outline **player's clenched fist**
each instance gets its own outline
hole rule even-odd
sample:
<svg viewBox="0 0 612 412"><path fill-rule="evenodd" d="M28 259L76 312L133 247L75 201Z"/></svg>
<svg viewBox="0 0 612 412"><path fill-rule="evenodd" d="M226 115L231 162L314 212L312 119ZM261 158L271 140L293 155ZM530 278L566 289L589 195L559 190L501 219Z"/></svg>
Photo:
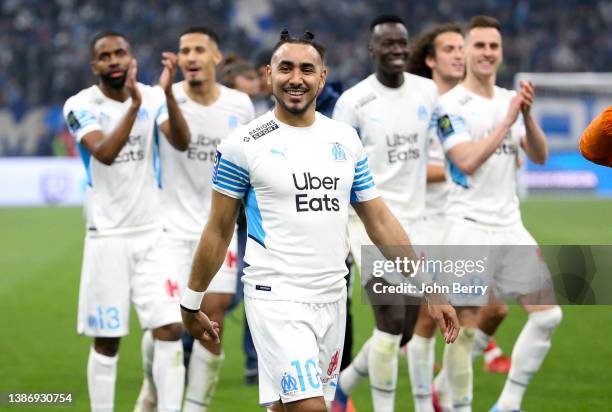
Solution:
<svg viewBox="0 0 612 412"><path fill-rule="evenodd" d="M207 341L213 341L219 344L220 340L219 335L220 329L218 323L209 319L202 311L195 312L191 312L184 310L181 311L183 323L185 328L195 339Z"/></svg>

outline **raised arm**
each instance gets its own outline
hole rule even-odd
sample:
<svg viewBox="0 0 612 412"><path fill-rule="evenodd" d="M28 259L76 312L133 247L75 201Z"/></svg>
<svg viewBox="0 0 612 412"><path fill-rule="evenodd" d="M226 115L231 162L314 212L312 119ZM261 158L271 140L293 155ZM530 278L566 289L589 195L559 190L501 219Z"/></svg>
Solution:
<svg viewBox="0 0 612 412"><path fill-rule="evenodd" d="M205 314L199 310L203 295L211 281L222 265L226 255L227 249L232 238L241 201L213 190L210 215L203 232L194 257L189 281L181 302L181 309L184 326L195 339L213 340L218 341L218 330L216 324L211 322Z"/></svg>
<svg viewBox="0 0 612 412"><path fill-rule="evenodd" d="M496 128L486 137L478 141L465 141L458 143L448 150L447 154L451 161L465 174L470 175L474 173L495 151L518 118L524 98L522 92L512 98L507 114L502 123ZM453 126L448 116L443 114L438 120L439 124L438 129L442 136L448 130L453 131Z"/></svg>
<svg viewBox="0 0 612 412"><path fill-rule="evenodd" d="M526 82L521 81L521 89L523 93L524 99L521 109L523 116L525 125L526 133L525 137L521 141L521 146L531 161L538 164L544 164L548 157L548 151L546 137L543 131L531 113L531 109L535 96L534 84L530 81Z"/></svg>
<svg viewBox="0 0 612 412"><path fill-rule="evenodd" d="M390 260L407 257L415 261L417 257L411 245L408 236L397 219L388 208L382 199L379 197L368 201L353 204L354 208L364 225L368 235L374 244L378 246L385 257ZM447 343L454 342L458 335L459 329L459 323L454 308L450 306L444 297L438 294L425 294L430 314L437 322Z"/></svg>
<svg viewBox="0 0 612 412"><path fill-rule="evenodd" d="M142 100L142 98L136 82L137 65L136 60L132 60L127 79L126 84L130 91L132 102L127 112L115 128L110 134L106 135L99 129L90 132L86 134L81 138L80 142L94 158L106 165L111 165L127 142L129 138L129 134L135 122Z"/></svg>
<svg viewBox="0 0 612 412"><path fill-rule="evenodd" d="M164 68L160 77L160 85L164 91L166 99L166 103L168 112L168 119L160 124L160 128L172 146L179 151L186 151L189 145L190 139L190 132L187 123L182 114L173 93L172 88L173 81L176 73L177 57L174 53L168 52L162 52L162 63Z"/></svg>

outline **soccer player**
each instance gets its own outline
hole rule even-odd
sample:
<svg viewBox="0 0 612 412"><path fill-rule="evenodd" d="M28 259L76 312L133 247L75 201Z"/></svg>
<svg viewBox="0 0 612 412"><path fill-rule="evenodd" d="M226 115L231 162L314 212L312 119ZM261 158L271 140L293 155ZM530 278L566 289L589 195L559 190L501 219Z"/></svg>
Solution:
<svg viewBox="0 0 612 412"><path fill-rule="evenodd" d="M581 135L579 148L582 154L585 158L595 163L606 166L612 167L612 106L610 106L594 119Z"/></svg>
<svg viewBox="0 0 612 412"><path fill-rule="evenodd" d="M502 40L500 24L494 17L476 16L468 24L465 46L467 76L461 83L440 98L437 113L437 133L449 162L451 180L446 206L448 223L444 243L451 245L505 245L496 261L516 259L513 264L497 265L491 268L496 294L516 298L528 314L528 320L514 345L510 370L503 390L496 404L490 411L518 411L528 383L540 367L551 345L551 335L562 319L562 311L555 303L549 285L550 279L542 271L524 280L525 267L539 266L537 244L522 224L516 190L516 156L520 146L532 161L542 165L547 159L546 137L531 113L534 97L534 88L532 82L522 82L518 93L495 86L496 73L502 61ZM471 385L466 385L462 404L454 405L454 411L471 411ZM525 245L531 247L517 259L511 255L510 245ZM466 352L464 356L469 359L470 353Z"/></svg>
<svg viewBox="0 0 612 412"><path fill-rule="evenodd" d="M159 400L159 411L180 410L184 384L184 367L175 360L182 355L180 315L176 279L160 270L158 248L161 232L157 219L157 193L153 163L153 131L156 113L166 104L169 117L160 126L167 134L170 143L179 148L184 147L189 138L189 132L179 109L171 87L175 71L175 56L171 53L163 53L164 69L160 78L160 88L153 88L136 82L137 67L128 41L124 35L113 32L104 32L94 37L91 43L91 69L99 82L70 98L64 104L64 116L71 133L76 139L87 174L86 216L87 224L79 297L78 332L95 338L88 360L87 373L91 410L96 411L112 411L114 404L114 393L120 337L127 336L130 300L134 303L142 327L152 331L151 344L154 348L151 371Z"/></svg>
<svg viewBox="0 0 612 412"><path fill-rule="evenodd" d="M336 105L333 117L350 125L357 130L367 153L372 174L382 197L403 226L410 234L411 241L417 245L429 244L429 234L424 228L425 199L427 166L427 142L428 130L438 96L436 85L432 80L406 73L409 48L407 30L401 18L389 14L375 18L370 26L371 34L369 49L375 65L375 73L342 94ZM411 336L419 310L419 298L415 297L406 304L376 304L372 306L376 323L376 329L349 366L341 374L339 386L343 394L349 394L362 377L369 375L375 411L393 411L397 378L399 349ZM357 264L361 265L361 246L370 243L365 228L356 215L352 215L350 221L351 252ZM367 271L361 271L363 283L369 291L374 280Z"/></svg>
<svg viewBox="0 0 612 412"><path fill-rule="evenodd" d="M274 50L268 71L276 104L275 109L236 131L219 146L213 178L213 192L210 216L196 253L189 283L181 302L184 324L193 336L218 340L216 327L200 309L201 296L223 260L230 240L241 200L246 202L248 237L244 280L246 312L258 353L260 403L278 411L326 411L325 400L333 400L337 379L337 369L343 343L346 293L345 277L347 270L345 263L349 250L347 235L348 208L351 203L363 221L370 236L376 245L401 245L401 253L387 253L387 257L402 256L414 258L407 235L379 196L369 171L368 159L354 129L342 123L329 119L315 111L316 99L325 82L324 50L307 31L303 38L291 38L285 29ZM453 341L458 333L455 311L439 294L428 297L444 304L429 306L448 341Z"/></svg>
<svg viewBox="0 0 612 412"><path fill-rule="evenodd" d="M187 147L179 151L165 138L159 138L161 172L159 181L161 204L160 211L166 235L162 244L164 257L178 278L181 290L186 287L193 255L208 215L212 190L210 183L213 163L217 146L233 129L254 119L254 109L248 95L216 83L216 67L222 59L217 33L204 27L193 27L183 32L179 39L178 62L185 80L174 84L171 88L189 128L191 139ZM224 357L220 342L196 340L193 344L187 372L188 380L183 412L205 412L211 401ZM237 283L236 239L233 239L222 268L208 288L202 309L222 328L224 315L234 295ZM151 391L150 380L146 376L140 398L144 403ZM168 112L162 111L156 121L162 125L168 118Z"/></svg>
<svg viewBox="0 0 612 412"><path fill-rule="evenodd" d="M447 23L434 26L415 39L411 48L408 71L426 78L430 78L436 83L440 96L455 87L463 78L465 73L464 54L464 40L461 26L455 23ZM435 353L435 324L423 306L420 311L413 337L407 349L408 363L416 412L433 411L431 386ZM447 190L444 155L437 136L429 136L426 206L425 211L426 224L429 228L431 244L442 245L444 232L440 229L446 226L444 218ZM491 340L489 349L487 344L491 336L479 329L476 332L475 342L485 341L484 345L473 349L473 355L480 356L486 347L485 366L488 370L499 370L500 366L510 368L510 361ZM499 325L508 309L505 304L497 306L485 307L480 310L480 317L487 325L492 324ZM438 393L447 386L442 382L445 378L444 368L436 379ZM457 352L456 348L460 344L445 347L445 358ZM451 396L445 396L450 404L445 405L452 410ZM479 339L482 334L489 339Z"/></svg>

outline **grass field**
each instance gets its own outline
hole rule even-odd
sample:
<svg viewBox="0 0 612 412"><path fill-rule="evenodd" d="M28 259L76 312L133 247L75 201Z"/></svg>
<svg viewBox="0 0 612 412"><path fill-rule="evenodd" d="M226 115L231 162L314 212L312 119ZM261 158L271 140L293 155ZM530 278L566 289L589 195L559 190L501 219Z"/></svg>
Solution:
<svg viewBox="0 0 612 412"><path fill-rule="evenodd" d="M80 208L41 208L37 209L0 209L0 392L72 392L76 403L70 410L88 411L88 402L85 370L90 340L76 335L76 311L83 238L83 227ZM609 340L612 336L612 307L608 306L564 307L564 320L554 337L553 346L540 372L530 385L523 407L530 412L551 411L612 411L612 346ZM540 243L547 244L612 244L612 200L541 200L526 201L523 206L524 223ZM211 411L259 411L257 404L257 388L244 386L242 377L244 360L241 349L242 310L235 310L226 322L225 343L226 360ZM139 350L140 333L136 320L132 315L131 335L122 341L116 395L116 411L131 411L142 380ZM479 362L476 366L474 412L487 411L503 387L504 377L483 372ZM526 316L515 306L497 334L499 344L509 353ZM356 290L354 309L356 351L371 333L373 323L370 307L361 304ZM405 362L402 357L396 404L396 410L413 410ZM355 390L354 398L358 411L363 412L372 410L367 381ZM30 410L0 405L0 410Z"/></svg>

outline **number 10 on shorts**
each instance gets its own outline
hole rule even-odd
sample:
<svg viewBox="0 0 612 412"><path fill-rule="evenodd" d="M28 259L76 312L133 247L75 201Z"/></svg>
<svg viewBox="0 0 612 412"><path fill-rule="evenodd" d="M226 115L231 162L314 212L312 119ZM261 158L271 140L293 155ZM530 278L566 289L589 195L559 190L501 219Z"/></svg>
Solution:
<svg viewBox="0 0 612 412"><path fill-rule="evenodd" d="M284 373L281 380L281 386L284 393L287 394L306 391L308 389L320 389L321 384L315 360L311 358L307 360L302 364L298 359L291 362L291 366L295 370L297 377L297 383L291 374ZM304 376L304 370L306 373L306 380Z"/></svg>

